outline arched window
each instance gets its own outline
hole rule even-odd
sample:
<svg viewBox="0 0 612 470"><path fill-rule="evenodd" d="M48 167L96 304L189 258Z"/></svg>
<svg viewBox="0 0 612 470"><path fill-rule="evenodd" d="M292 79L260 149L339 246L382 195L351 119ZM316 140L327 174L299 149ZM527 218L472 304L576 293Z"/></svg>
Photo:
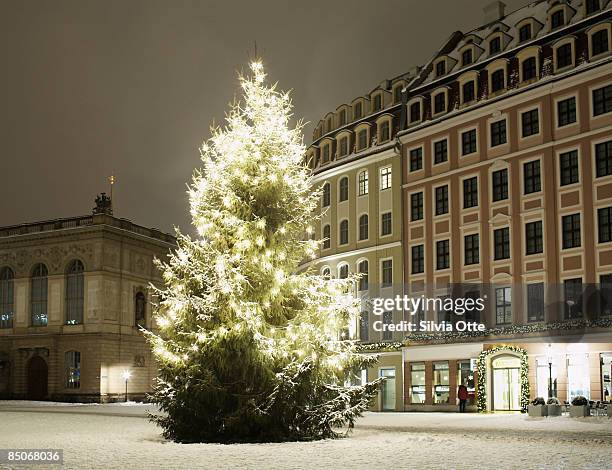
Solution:
<svg viewBox="0 0 612 470"><path fill-rule="evenodd" d="M47 301L48 297L48 272L47 268L44 264L40 263L33 268L31 282L31 326L46 326L48 321Z"/></svg>
<svg viewBox="0 0 612 470"><path fill-rule="evenodd" d="M325 183L323 187L322 202L322 207L326 207L330 206L331 196L331 190L330 185L329 183Z"/></svg>
<svg viewBox="0 0 612 470"><path fill-rule="evenodd" d="M361 276L359 282L358 288L361 292L368 289L368 280L369 266L367 260L362 260L358 265L358 271Z"/></svg>
<svg viewBox="0 0 612 470"><path fill-rule="evenodd" d="M13 328L14 303L14 274L10 267L5 267L0 270L0 328Z"/></svg>
<svg viewBox="0 0 612 470"><path fill-rule="evenodd" d="M83 321L84 297L84 266L80 260L73 260L69 265L66 274L66 324L81 324Z"/></svg>
<svg viewBox="0 0 612 470"><path fill-rule="evenodd" d="M339 279L347 279L349 274L349 267L347 263L340 265L338 268L338 275Z"/></svg>
<svg viewBox="0 0 612 470"><path fill-rule="evenodd" d="M369 231L369 218L367 214L364 214L360 216L359 221L359 240L367 240L369 235L368 233Z"/></svg>
<svg viewBox="0 0 612 470"><path fill-rule="evenodd" d="M349 182L348 177L344 177L340 179L339 186L339 202L347 201L349 196Z"/></svg>
<svg viewBox="0 0 612 470"><path fill-rule="evenodd" d="M331 271L329 267L324 267L321 273L323 277L327 279L331 279Z"/></svg>
<svg viewBox="0 0 612 470"><path fill-rule="evenodd" d="M339 244L341 245L348 244L349 242L349 235L348 220L344 220L340 222L339 235Z"/></svg>
<svg viewBox="0 0 612 470"><path fill-rule="evenodd" d="M80 378L81 356L80 352L76 351L66 351L64 360L65 378L65 387L69 389L80 389Z"/></svg>
<svg viewBox="0 0 612 470"><path fill-rule="evenodd" d="M145 328L146 326L145 320L146 320L145 314L146 310L146 299L144 293L139 291L135 296L135 324L137 327L141 327Z"/></svg>
<svg viewBox="0 0 612 470"><path fill-rule="evenodd" d="M323 228L323 249L329 249L331 245L331 229L330 225L325 225Z"/></svg>

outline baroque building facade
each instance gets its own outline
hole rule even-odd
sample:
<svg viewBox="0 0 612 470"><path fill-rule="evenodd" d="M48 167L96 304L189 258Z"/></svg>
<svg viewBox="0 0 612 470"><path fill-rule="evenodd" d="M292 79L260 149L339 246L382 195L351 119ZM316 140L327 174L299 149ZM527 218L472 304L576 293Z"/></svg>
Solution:
<svg viewBox="0 0 612 470"><path fill-rule="evenodd" d="M485 24L467 33L455 32L425 65L385 82L370 93L328 114L316 127L307 158L316 183L323 186L321 236L325 240L314 266L335 276L367 272L366 286L360 281L359 292L364 298L362 317L353 330L363 349L381 352L379 366L367 371L368 378L388 377L374 408L380 410L455 410L459 383L468 386L470 409L518 411L529 397L553 395L566 402L581 394L594 401L610 399L612 352L612 114L612 9L606 0L538 1L506 15L503 3L494 2L485 8ZM458 293L484 299L486 306L482 314L466 316L450 311L390 311L374 317L366 298L397 296L440 298ZM380 332L380 326L403 320L439 323L467 320L483 324L484 332ZM388 167L393 177L388 188L382 181ZM371 221L365 240L362 221Z"/></svg>
<svg viewBox="0 0 612 470"><path fill-rule="evenodd" d="M152 329L150 284L162 282L153 258L164 259L175 242L174 238L156 229L149 229L112 216L104 196L92 215L47 221L0 228L0 396L7 398L48 399L67 401L110 401L143 398L150 388L157 371L149 347L140 328Z"/></svg>

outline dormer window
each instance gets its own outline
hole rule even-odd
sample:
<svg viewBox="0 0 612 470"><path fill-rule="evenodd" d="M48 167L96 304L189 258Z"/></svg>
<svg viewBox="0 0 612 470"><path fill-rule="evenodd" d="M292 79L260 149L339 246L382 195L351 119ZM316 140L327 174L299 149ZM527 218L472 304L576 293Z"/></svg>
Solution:
<svg viewBox="0 0 612 470"><path fill-rule="evenodd" d="M378 94L373 97L372 112L376 112L381 110L382 108L382 95L380 94Z"/></svg>
<svg viewBox="0 0 612 470"><path fill-rule="evenodd" d="M410 105L410 122L412 123L417 122L421 120L421 103L417 101L417 102L414 103Z"/></svg>
<svg viewBox="0 0 612 470"><path fill-rule="evenodd" d="M442 113L446 111L446 93L442 91L434 95L434 114L437 114Z"/></svg>
<svg viewBox="0 0 612 470"><path fill-rule="evenodd" d="M464 84L462 89L463 95L463 103L467 103L471 102L475 100L475 82L473 81L469 81Z"/></svg>
<svg viewBox="0 0 612 470"><path fill-rule="evenodd" d="M348 154L348 138L349 137L345 136L339 139L339 148L338 152L340 157L345 156Z"/></svg>
<svg viewBox="0 0 612 470"><path fill-rule="evenodd" d="M601 9L599 0L586 0L586 14L589 15L597 12Z"/></svg>
<svg viewBox="0 0 612 470"><path fill-rule="evenodd" d="M387 141L390 140L390 125L389 120L386 120L379 124L379 142L382 143Z"/></svg>
<svg viewBox="0 0 612 470"><path fill-rule="evenodd" d="M361 119L363 115L363 110L362 103L361 101L356 103L355 104L353 108L353 118L354 120Z"/></svg>
<svg viewBox="0 0 612 470"><path fill-rule="evenodd" d="M326 131L329 132L332 130L333 124L332 118L331 116L327 118L326 123Z"/></svg>
<svg viewBox="0 0 612 470"><path fill-rule="evenodd" d="M466 66L471 64L473 61L473 56L472 49L467 49L463 51L462 56L462 66Z"/></svg>
<svg viewBox="0 0 612 470"><path fill-rule="evenodd" d="M322 153L322 162L325 163L329 162L330 158L330 146L327 144L323 146Z"/></svg>
<svg viewBox="0 0 612 470"><path fill-rule="evenodd" d="M367 129L363 129L357 133L357 150L360 151L366 148L367 148L368 140L368 133Z"/></svg>
<svg viewBox="0 0 612 470"><path fill-rule="evenodd" d="M535 57L529 57L523 61L521 65L522 69L522 80L525 81L530 80L536 78L537 74L537 70L536 59Z"/></svg>
<svg viewBox="0 0 612 470"><path fill-rule="evenodd" d="M489 42L489 55L492 55L500 52L501 48L501 38L498 36L494 38Z"/></svg>
<svg viewBox="0 0 612 470"><path fill-rule="evenodd" d="M339 111L338 116L339 126L342 126L346 124L346 109L343 109Z"/></svg>
<svg viewBox="0 0 612 470"><path fill-rule="evenodd" d="M492 93L494 93L504 89L505 87L505 74L503 69L499 69L492 73L491 80L491 89Z"/></svg>
<svg viewBox="0 0 612 470"><path fill-rule="evenodd" d="M441 61L437 62L435 69L436 73L436 77L439 77L445 75L446 71L446 64L445 60L439 60Z"/></svg>
<svg viewBox="0 0 612 470"><path fill-rule="evenodd" d="M565 25L565 16L564 11L563 9L559 9L552 13L550 18L551 30L554 30L561 27Z"/></svg>
<svg viewBox="0 0 612 470"><path fill-rule="evenodd" d="M531 24L526 24L519 28L519 42L523 42L531 39L532 37L532 29Z"/></svg>
<svg viewBox="0 0 612 470"><path fill-rule="evenodd" d="M400 103L402 99L402 92L403 86L401 85L397 85L393 90L393 100L394 104Z"/></svg>
<svg viewBox="0 0 612 470"><path fill-rule="evenodd" d="M591 46L591 55L596 56L604 53L609 51L609 34L610 30L608 26L608 28L601 29L595 32L590 36Z"/></svg>
<svg viewBox="0 0 612 470"><path fill-rule="evenodd" d="M558 47L555 54L556 58L556 69L562 69L571 66L573 63L572 43L567 43Z"/></svg>

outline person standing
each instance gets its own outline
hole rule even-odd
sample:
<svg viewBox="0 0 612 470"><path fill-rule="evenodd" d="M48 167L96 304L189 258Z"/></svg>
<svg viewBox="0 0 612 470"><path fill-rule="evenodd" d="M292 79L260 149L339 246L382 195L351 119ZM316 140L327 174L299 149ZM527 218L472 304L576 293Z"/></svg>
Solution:
<svg viewBox="0 0 612 470"><path fill-rule="evenodd" d="M464 384L460 384L458 388L459 408L459 412L461 412L462 413L466 411L466 405L468 397L468 392L467 388Z"/></svg>

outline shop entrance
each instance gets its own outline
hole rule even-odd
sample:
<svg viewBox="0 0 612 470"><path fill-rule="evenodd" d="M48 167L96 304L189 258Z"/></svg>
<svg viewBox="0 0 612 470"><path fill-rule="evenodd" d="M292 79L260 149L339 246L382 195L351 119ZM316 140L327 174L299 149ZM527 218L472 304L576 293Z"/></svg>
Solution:
<svg viewBox="0 0 612 470"><path fill-rule="evenodd" d="M520 395L521 391L520 380L520 359L512 356L502 356L493 360L492 365L492 381L493 411L520 411Z"/></svg>
<svg viewBox="0 0 612 470"><path fill-rule="evenodd" d="M395 411L395 385L396 387L395 378L395 368L384 368L380 370L380 377L385 378L382 385L381 396L381 407L382 411Z"/></svg>
<svg viewBox="0 0 612 470"><path fill-rule="evenodd" d="M48 377L48 369L46 361L41 356L34 356L28 361L27 370L27 400L41 400L45 399L47 395Z"/></svg>

